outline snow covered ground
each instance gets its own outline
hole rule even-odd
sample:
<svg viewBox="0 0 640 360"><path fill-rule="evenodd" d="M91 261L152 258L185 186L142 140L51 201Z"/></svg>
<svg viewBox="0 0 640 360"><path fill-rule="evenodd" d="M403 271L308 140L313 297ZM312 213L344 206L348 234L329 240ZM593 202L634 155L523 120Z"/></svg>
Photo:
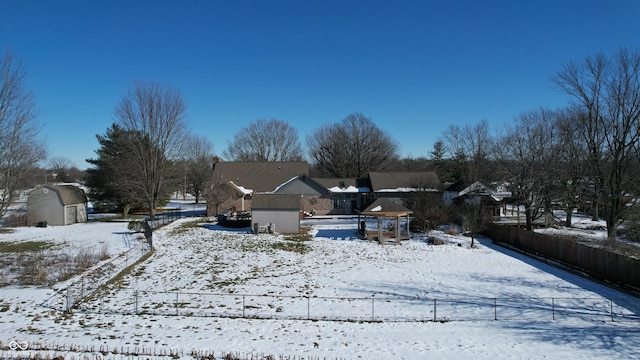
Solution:
<svg viewBox="0 0 640 360"><path fill-rule="evenodd" d="M0 358L45 354L63 354L65 359L108 358L160 358L214 355L219 359L229 352L240 358L283 357L302 359L351 359L360 358L393 359L438 358L509 359L538 358L635 359L640 343L640 303L637 298L493 245L488 239L480 239L477 248L469 248L469 238L439 234L448 244L435 246L420 237L397 246L384 246L355 237L356 222L309 222L314 239L303 242L287 240L282 236L225 230L209 222L196 227L184 226L194 218L180 220L153 233L156 252L132 272L72 313L63 313L40 305L69 283L59 283L51 287L0 287ZM123 223L90 223L65 227L21 228L10 234L0 234L0 242L43 240L55 242L68 251L84 247L106 247L114 255L129 249L134 241ZM268 319L238 318L244 310L247 317L272 317ZM346 321L318 320L324 318L351 319ZM217 313L232 317L212 317ZM45 352L36 348L58 349Z"/></svg>

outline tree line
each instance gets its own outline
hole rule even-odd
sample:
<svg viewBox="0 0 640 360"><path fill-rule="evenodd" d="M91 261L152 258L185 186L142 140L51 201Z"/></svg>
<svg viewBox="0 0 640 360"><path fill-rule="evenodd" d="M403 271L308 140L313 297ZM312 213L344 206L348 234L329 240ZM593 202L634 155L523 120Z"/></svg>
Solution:
<svg viewBox="0 0 640 360"><path fill-rule="evenodd" d="M363 113L352 113L337 123L321 126L306 137L307 158L310 162L312 176L353 178L362 176L371 171L399 170L406 171L435 170L444 182L504 182L513 194L511 201L525 209L527 227L531 227L536 218L558 208L567 210L566 224L571 225L571 210L579 206L589 206L594 217L606 220L609 239L614 239L621 223L635 224L637 216L632 202L638 191L635 179L639 170L640 148L640 52L624 48L609 55L599 53L587 57L582 61L568 61L551 77L554 86L572 99L563 109L541 109L523 112L498 131L492 131L486 120L466 126L451 125L434 144L427 157L401 159L398 153L398 143ZM115 121L105 133L96 135L100 145L95 158L86 160L91 164L86 179L95 199L111 201L126 210L138 204L149 208L153 217L158 205L172 192L179 190L193 194L198 201L210 186L211 169L216 158L212 143L204 137L190 134L187 127L185 102L180 90L148 81L135 83L114 108ZM39 140L33 97L26 87L24 69L7 51L0 64L1 87L0 94L0 179L2 186L0 209L4 212L25 173L47 157L45 144ZM222 153L224 159L230 161L294 161L306 158L296 129L280 119L259 119L236 133Z"/></svg>

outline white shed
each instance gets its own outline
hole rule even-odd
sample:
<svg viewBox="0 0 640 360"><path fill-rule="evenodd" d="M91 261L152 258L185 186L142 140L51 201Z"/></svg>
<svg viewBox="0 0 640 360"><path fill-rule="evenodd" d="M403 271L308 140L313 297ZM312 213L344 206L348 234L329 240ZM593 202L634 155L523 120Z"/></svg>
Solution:
<svg viewBox="0 0 640 360"><path fill-rule="evenodd" d="M46 185L32 191L29 195L27 203L27 213L29 225L45 224L48 225L67 225L87 222L87 198L83 190L73 185Z"/></svg>
<svg viewBox="0 0 640 360"><path fill-rule="evenodd" d="M264 193L262 194L254 194L252 202L252 211L251 221L253 230L258 226L264 227L271 224L275 231L281 233L300 233L300 206L301 196L296 194L282 194Z"/></svg>

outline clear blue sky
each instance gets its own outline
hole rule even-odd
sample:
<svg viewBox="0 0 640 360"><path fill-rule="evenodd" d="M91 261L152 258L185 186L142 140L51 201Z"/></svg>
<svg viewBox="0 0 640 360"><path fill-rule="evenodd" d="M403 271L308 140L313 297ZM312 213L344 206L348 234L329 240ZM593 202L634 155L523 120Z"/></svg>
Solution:
<svg viewBox="0 0 640 360"><path fill-rule="evenodd" d="M259 118L278 118L297 128L303 145L307 135L322 125L339 121L352 112L362 112L400 143L401 156L426 156L449 125L474 124L486 118L493 127L500 127L523 111L564 106L569 99L554 88L549 79L567 60L580 60L598 51L609 54L621 47L637 48L640 44L640 1L545 0L541 1L310 1L62 1L0 0L0 50L10 49L29 73L29 87L35 95L50 155L66 158L83 170L88 166L83 159L94 157L98 144L94 135L103 134L114 121L113 108L136 80L149 80L176 87L185 97L190 130L211 139L219 155L236 132Z"/></svg>

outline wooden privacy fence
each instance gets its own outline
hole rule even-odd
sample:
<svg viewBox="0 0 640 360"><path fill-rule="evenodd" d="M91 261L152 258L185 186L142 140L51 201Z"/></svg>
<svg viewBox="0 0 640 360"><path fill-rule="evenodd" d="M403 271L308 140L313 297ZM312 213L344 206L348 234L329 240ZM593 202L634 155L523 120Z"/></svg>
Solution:
<svg viewBox="0 0 640 360"><path fill-rule="evenodd" d="M523 251L536 254L576 268L600 279L634 289L640 289L640 260L614 253L605 249L582 244L575 240L536 233L511 226L492 225L486 233L494 242L507 244Z"/></svg>

